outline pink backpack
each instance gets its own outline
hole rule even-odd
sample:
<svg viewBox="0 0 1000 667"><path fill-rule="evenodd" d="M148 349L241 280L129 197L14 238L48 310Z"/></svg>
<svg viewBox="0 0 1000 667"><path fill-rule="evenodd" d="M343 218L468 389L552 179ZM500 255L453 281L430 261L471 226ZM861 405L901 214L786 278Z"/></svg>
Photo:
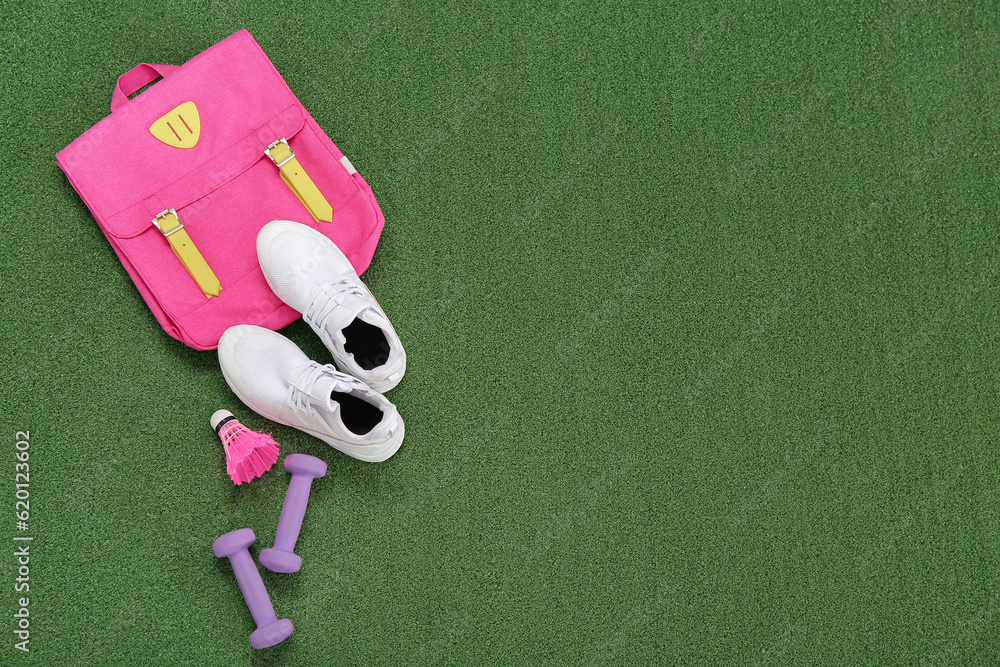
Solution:
<svg viewBox="0 0 1000 667"><path fill-rule="evenodd" d="M111 100L111 113L57 154L57 161L94 216L159 323L169 335L198 350L214 349L226 328L238 324L253 324L277 330L300 316L272 293L259 269L255 241L258 230L270 220L283 219L307 223L334 241L360 274L369 266L385 221L369 186L303 107L251 35L243 29L179 66L142 64L120 77ZM160 77L164 78L131 100L127 97Z"/></svg>

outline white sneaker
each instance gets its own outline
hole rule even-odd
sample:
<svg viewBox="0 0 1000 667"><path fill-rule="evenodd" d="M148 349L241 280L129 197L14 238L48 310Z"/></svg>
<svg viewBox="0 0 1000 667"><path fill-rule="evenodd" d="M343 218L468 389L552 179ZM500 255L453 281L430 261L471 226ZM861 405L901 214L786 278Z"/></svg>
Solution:
<svg viewBox="0 0 1000 667"><path fill-rule="evenodd" d="M247 406L266 418L301 430L322 440L336 449L359 460L373 462L386 460L398 450L404 437L404 425L395 406L383 396L358 379L339 372L331 365L322 365L309 359L293 342L276 332L252 325L237 325L226 330L218 345L219 362L224 376L231 389Z"/></svg>
<svg viewBox="0 0 1000 667"><path fill-rule="evenodd" d="M270 287L283 302L303 314L303 318L320 337L333 356L334 362L340 370L356 377L381 393L397 386L405 371L406 356L397 334L382 309L360 279L349 261L330 239L312 228L297 222L277 220L264 225L257 237L257 254L263 273Z"/></svg>

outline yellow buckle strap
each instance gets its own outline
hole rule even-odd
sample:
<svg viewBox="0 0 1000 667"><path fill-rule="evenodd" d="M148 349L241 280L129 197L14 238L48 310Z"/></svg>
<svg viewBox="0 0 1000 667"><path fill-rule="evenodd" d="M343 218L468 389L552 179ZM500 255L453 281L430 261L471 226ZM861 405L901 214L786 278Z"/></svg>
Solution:
<svg viewBox="0 0 1000 667"><path fill-rule="evenodd" d="M333 213L331 206L297 160L286 139L282 138L270 144L264 152L274 163L278 168L282 179L306 208L316 221L331 222Z"/></svg>
<svg viewBox="0 0 1000 667"><path fill-rule="evenodd" d="M169 208L158 214L151 221L167 240L175 254L195 281L206 297L216 296L220 293L221 287L220 282L188 235L178 217L175 209Z"/></svg>

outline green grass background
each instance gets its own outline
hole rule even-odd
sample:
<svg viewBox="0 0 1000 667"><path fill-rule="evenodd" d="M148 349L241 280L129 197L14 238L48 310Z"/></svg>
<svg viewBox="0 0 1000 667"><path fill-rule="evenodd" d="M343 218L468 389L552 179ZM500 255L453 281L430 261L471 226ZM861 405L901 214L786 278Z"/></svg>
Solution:
<svg viewBox="0 0 1000 667"><path fill-rule="evenodd" d="M996 3L870 2L746 2L489 3L165 1L7 2L1 10L0 235L2 242L3 427L0 442L0 660L5 665L375 665L379 664L996 665L1000 659L998 384L1000 41ZM220 375L215 354L187 349L161 331L82 202L53 161L55 153L105 115L115 77L140 62L181 63L244 26L251 31L307 108L372 185L388 223L366 280L395 324L410 357L407 378L389 395L407 422L407 438L397 456L377 466L353 461L298 431L266 422L237 401ZM296 575L262 574L279 616L292 618L296 632L279 647L254 652L247 642L253 624L227 562L214 559L209 545L223 531L250 526L269 547L289 476L280 467L246 487L232 487L207 416L227 406L253 428L272 429L285 450L324 457L330 472L314 488L299 544L304 569ZM31 434L31 653L15 651L14 441L17 429ZM284 331L315 359L328 360L319 340L300 321Z"/></svg>

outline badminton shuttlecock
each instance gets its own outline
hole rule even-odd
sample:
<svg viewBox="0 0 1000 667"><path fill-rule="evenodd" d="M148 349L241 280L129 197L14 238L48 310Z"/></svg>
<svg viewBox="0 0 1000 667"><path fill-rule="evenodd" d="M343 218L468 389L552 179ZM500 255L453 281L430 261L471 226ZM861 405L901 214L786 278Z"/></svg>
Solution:
<svg viewBox="0 0 1000 667"><path fill-rule="evenodd" d="M227 473L236 485L251 481L270 469L279 457L279 445L269 434L253 431L239 422L230 411L218 410L210 418L212 428L217 432L225 449Z"/></svg>

